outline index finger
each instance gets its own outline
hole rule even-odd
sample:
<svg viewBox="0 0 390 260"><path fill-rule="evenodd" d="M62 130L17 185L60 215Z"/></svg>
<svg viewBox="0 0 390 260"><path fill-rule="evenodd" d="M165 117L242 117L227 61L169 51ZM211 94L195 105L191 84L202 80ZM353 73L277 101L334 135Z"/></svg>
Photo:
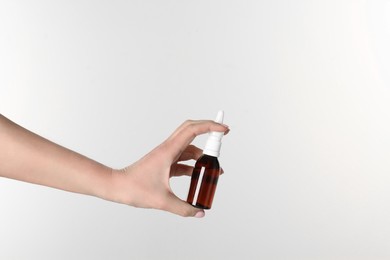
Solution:
<svg viewBox="0 0 390 260"><path fill-rule="evenodd" d="M166 140L170 143L168 151L170 153L175 157L183 152L192 141L199 135L204 134L211 131L222 132L227 133L229 129L227 126L217 123L211 120L187 120Z"/></svg>

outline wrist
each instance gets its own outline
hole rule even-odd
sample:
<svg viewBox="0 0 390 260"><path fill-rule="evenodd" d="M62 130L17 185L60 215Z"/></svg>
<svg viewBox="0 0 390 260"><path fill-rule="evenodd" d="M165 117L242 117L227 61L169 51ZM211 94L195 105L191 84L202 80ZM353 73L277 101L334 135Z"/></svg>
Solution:
<svg viewBox="0 0 390 260"><path fill-rule="evenodd" d="M106 200L110 200L111 192L113 170L112 168L106 166L102 166L102 168L97 171L93 181L94 182L90 184L91 189L89 192L90 195Z"/></svg>
<svg viewBox="0 0 390 260"><path fill-rule="evenodd" d="M124 190L122 187L123 185L124 180L123 179L125 175L125 169L116 169L110 168L109 172L106 177L105 184L102 188L100 192L101 196L98 196L103 199L114 202L125 204L129 204L125 197Z"/></svg>

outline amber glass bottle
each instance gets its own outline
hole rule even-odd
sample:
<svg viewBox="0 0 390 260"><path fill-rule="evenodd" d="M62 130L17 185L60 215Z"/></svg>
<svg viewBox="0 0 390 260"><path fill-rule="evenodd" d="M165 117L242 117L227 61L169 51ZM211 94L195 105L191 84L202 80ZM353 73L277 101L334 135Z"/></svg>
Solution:
<svg viewBox="0 0 390 260"><path fill-rule="evenodd" d="M217 157L212 156L205 154L196 162L192 175L190 188L187 200L187 202L198 208L207 209L211 208L218 180L220 173L220 168L219 163Z"/></svg>
<svg viewBox="0 0 390 260"><path fill-rule="evenodd" d="M204 209L210 209L212 205L213 200L216 189L219 176L221 171L218 159L220 152L221 144L221 140L224 134L223 132L211 132L207 141L203 154L197 161L195 164L191 179L191 183L187 199L187 202L196 207ZM216 122L221 123L223 122L224 112L219 110L217 117Z"/></svg>

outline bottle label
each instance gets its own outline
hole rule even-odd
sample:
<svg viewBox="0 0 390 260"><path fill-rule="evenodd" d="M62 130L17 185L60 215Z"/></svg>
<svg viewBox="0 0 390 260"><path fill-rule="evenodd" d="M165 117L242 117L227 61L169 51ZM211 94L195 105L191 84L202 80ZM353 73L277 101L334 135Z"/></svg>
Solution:
<svg viewBox="0 0 390 260"><path fill-rule="evenodd" d="M202 183L205 170L205 167L202 167L200 172L196 188L195 195L194 193L193 205L196 205L197 202L200 189Z"/></svg>

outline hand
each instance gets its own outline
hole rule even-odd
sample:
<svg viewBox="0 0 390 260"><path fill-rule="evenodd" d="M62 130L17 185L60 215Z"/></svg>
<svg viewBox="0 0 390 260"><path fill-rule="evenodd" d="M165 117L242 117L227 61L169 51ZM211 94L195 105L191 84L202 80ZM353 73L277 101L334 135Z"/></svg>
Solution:
<svg viewBox="0 0 390 260"><path fill-rule="evenodd" d="M169 182L170 177L185 175L191 176L193 170L192 166L181 164L179 162L192 159L197 160L202 154L202 150L190 144L196 136L212 131L224 132L226 135L229 130L227 126L216 123L212 121L204 120L195 121L189 120L181 125L170 137L138 161L131 165L123 169L117 170L112 170L112 184L107 199L118 202L137 207L159 209L183 216L204 217L204 211L195 207L180 199L172 192Z"/></svg>

